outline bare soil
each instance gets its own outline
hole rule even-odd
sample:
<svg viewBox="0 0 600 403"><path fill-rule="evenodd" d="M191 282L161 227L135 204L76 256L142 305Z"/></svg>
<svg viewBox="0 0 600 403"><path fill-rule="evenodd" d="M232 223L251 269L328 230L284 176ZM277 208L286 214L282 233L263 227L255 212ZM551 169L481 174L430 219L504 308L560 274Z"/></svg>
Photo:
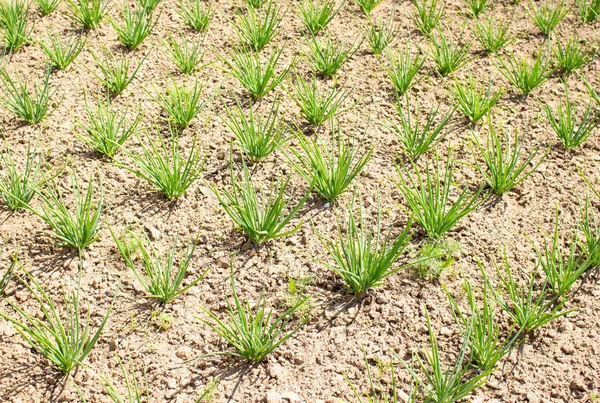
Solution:
<svg viewBox="0 0 600 403"><path fill-rule="evenodd" d="M309 223L323 233L335 234L335 215L341 213L352 192L332 206L315 196L310 198L295 221L305 220L299 232L257 248L235 229L206 183L199 179L182 199L172 205L129 172L94 154L74 135L77 119L85 119L84 93L95 94L102 88L90 69L96 69L91 53L100 54L100 50L124 51L107 20L88 34L86 48L70 68L52 75L56 111L37 127L26 126L10 112L0 111L5 147L23 155L29 139L36 139L49 164L57 168L67 164L83 182L93 175L101 175L106 207L101 238L86 251L81 281L82 297L97 323L108 308L120 283L120 292L99 342L72 378L90 402L109 402L98 379L104 374L121 386L122 378L116 357L132 357L138 368L147 367L151 394L155 402L194 402L212 377L220 378L213 401L247 403L269 401L350 402L355 401L344 375L365 392L367 385L363 349L372 364L396 361L400 387L408 392L408 377L392 353L405 359L428 344L423 306L428 309L448 363L460 348L462 337L452 315L442 284L461 301L463 279L482 285L477 258L493 278L491 259L500 257L504 249L513 268L527 273L535 267L535 255L527 237L539 241L552 229L557 205L562 231L571 231L579 215L578 201L588 190L578 168L598 186L600 147L598 132L576 151L564 152L543 113L542 104L554 105L564 97L560 78L554 77L528 97L517 96L475 40L471 50L472 60L457 72L459 79L471 76L486 84L491 77L497 87L509 90L493 111L494 121L518 133L526 149L549 148L548 157L524 184L500 197L491 197L447 235L462 245L453 264L439 280L426 281L407 269L387 279L384 285L357 299L346 292L341 281L321 263L330 261ZM487 384L467 400L474 402L552 402L591 401L600 391L600 293L595 272L588 273L576 286L580 288L567 306L576 310L541 329L503 362ZM357 106L339 117L342 132L350 137L366 134L376 145L373 158L355 181L369 212L375 212L379 192L385 227L399 234L406 224L405 201L395 185L398 141L381 123L395 118L393 89L382 65L365 43L338 75L337 84L355 87L349 102ZM315 277L315 282L307 287L314 308L309 323L260 365L249 365L234 359L206 354L230 348L197 317L206 317L200 307L225 315L231 256L239 294L256 301L263 290L270 305L284 310L289 278ZM138 224L149 232L160 247L167 247L176 239L199 238L190 277L210 269L204 280L164 308L154 306L118 254L107 227L117 231ZM46 360L31 350L7 321L0 321L0 400L13 403L80 402L72 381L64 383ZM0 219L5 268L8 254L19 244L21 263L61 300L60 286L71 288L78 282L77 255L57 246L43 231L48 229L34 214L1 212ZM164 0L159 22L139 50L125 53L133 61L150 52L133 83L113 103L121 108L143 107L145 127L161 122L161 110L148 94L163 91L170 81L191 82L189 77L179 76L160 45L169 32L193 36L175 10L176 1ZM237 3L216 0L217 11L207 33L205 61L215 63L197 73L207 99L218 88L226 102L247 95L239 83L224 73L217 52L227 57L237 40L232 24ZM233 136L217 115L223 110L218 98L212 100L212 108L206 108L181 135L188 146L196 135L206 150L205 180L218 186L229 186L229 158ZM508 49L531 56L545 40L521 6L498 0L490 13L512 20L511 32L519 37ZM298 74L310 73L310 65L300 56L305 44L293 1L277 1L287 11L274 44L286 44L281 69L294 60ZM372 13L377 17L392 13L401 31L390 47L400 49L410 43L428 48L410 18L413 4L386 0ZM444 83L430 58L421 73L424 77L410 93L426 111L434 103L441 103L443 111L452 104ZM354 41L367 21L354 2L348 0L329 26L334 39ZM292 175L296 199L309 186L293 172L280 151L253 168L253 177L268 186L272 177ZM7 69L33 80L41 78L47 60L38 45L32 44L10 57ZM57 11L43 18L34 11L30 17L35 23L33 38L44 39L50 31L66 37L79 29L62 13L67 11L63 3ZM562 40L576 34L590 46L597 46L599 23L581 25L573 9L556 30ZM472 131L457 112L448 139L455 159L473 162L469 146ZM464 2L447 0L445 22L457 38L464 31L463 41L474 40ZM258 106L266 111L277 96L282 100L280 112L286 120L300 122L299 110L291 98L279 87ZM475 189L483 181L469 165L456 166L456 183ZM577 73L566 80L572 97L584 105L589 96ZM28 290L13 282L5 297L35 309ZM598 89L600 61L597 57L580 72ZM156 312L168 313L173 320L167 330L158 330ZM414 249L424 240L421 233L412 240ZM137 140L132 137L126 146L135 149ZM118 3L109 13L118 19ZM447 153L447 144L437 146L441 154ZM238 150L233 149L233 160L240 161ZM58 179L68 185L68 173ZM374 375L385 381L390 373ZM430 155L418 161L422 167ZM4 302L0 310L11 312Z"/></svg>

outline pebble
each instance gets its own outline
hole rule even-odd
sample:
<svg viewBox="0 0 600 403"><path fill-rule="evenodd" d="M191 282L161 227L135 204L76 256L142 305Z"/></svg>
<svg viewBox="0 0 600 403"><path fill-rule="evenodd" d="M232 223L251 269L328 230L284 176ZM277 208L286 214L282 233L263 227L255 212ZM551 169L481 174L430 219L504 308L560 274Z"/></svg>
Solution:
<svg viewBox="0 0 600 403"><path fill-rule="evenodd" d="M191 360L192 356L192 349L188 346L182 346L177 349L176 354L177 357L185 361Z"/></svg>
<svg viewBox="0 0 600 403"><path fill-rule="evenodd" d="M281 395L281 398L293 403L296 402L300 402L301 400L300 396L296 393L292 392L286 392Z"/></svg>
<svg viewBox="0 0 600 403"><path fill-rule="evenodd" d="M280 379L285 377L286 372L283 366L279 364L274 364L269 367L269 375L273 378Z"/></svg>
<svg viewBox="0 0 600 403"><path fill-rule="evenodd" d="M575 351L573 346L569 344L567 344L561 346L561 350L564 354L569 355L575 354L574 353Z"/></svg>
<svg viewBox="0 0 600 403"><path fill-rule="evenodd" d="M266 397L265 399L266 403L282 403L282 399L280 395L278 393L274 392L268 392L266 393Z"/></svg>
<svg viewBox="0 0 600 403"><path fill-rule="evenodd" d="M440 334L444 336L451 336L453 333L453 331L449 328L445 326L440 328Z"/></svg>

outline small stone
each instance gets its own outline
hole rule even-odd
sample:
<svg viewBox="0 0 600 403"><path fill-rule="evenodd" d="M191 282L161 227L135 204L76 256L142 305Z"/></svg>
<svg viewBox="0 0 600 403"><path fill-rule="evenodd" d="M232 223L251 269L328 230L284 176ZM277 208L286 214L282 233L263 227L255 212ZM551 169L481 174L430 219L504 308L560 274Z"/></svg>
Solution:
<svg viewBox="0 0 600 403"><path fill-rule="evenodd" d="M274 392L268 392L266 393L266 397L265 399L266 403L282 403L282 399L280 395L278 393Z"/></svg>
<svg viewBox="0 0 600 403"><path fill-rule="evenodd" d="M573 380L570 384L570 389L573 391L585 391L586 388L585 387L580 380Z"/></svg>
<svg viewBox="0 0 600 403"><path fill-rule="evenodd" d="M160 239L161 237L161 233L157 228L152 226L153 227L149 227L148 230L149 231L151 240L155 241Z"/></svg>
<svg viewBox="0 0 600 403"><path fill-rule="evenodd" d="M397 396L400 402L408 403L410 400L409 396L404 391L400 390L397 391Z"/></svg>
<svg viewBox="0 0 600 403"><path fill-rule="evenodd" d="M451 336L453 333L453 331L449 328L445 326L440 328L440 334L444 336Z"/></svg>
<svg viewBox="0 0 600 403"><path fill-rule="evenodd" d="M269 367L269 375L273 378L280 379L284 377L285 375L285 370L283 366L279 364L274 364Z"/></svg>
<svg viewBox="0 0 600 403"><path fill-rule="evenodd" d="M574 354L575 351L573 346L569 344L561 346L561 350L564 354L569 355L570 355Z"/></svg>
<svg viewBox="0 0 600 403"><path fill-rule="evenodd" d="M428 332L428 327L424 325L420 325L417 329L418 332L422 334L427 334Z"/></svg>
<svg viewBox="0 0 600 403"><path fill-rule="evenodd" d="M292 392L286 392L281 395L281 398L286 400L290 402L300 402L301 400L300 396L296 393Z"/></svg>
<svg viewBox="0 0 600 403"><path fill-rule="evenodd" d="M191 359L192 353L192 349L188 346L182 346L177 349L176 354L177 357L185 361L187 361Z"/></svg>

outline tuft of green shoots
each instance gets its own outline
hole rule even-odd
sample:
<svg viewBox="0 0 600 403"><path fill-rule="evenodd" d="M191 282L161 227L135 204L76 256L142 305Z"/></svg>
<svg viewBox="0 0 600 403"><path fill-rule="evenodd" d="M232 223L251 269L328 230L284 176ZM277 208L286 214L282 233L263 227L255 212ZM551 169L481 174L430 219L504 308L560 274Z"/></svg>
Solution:
<svg viewBox="0 0 600 403"><path fill-rule="evenodd" d="M61 0L34 0L34 2L42 15L43 16L47 16L57 8L61 2Z"/></svg>
<svg viewBox="0 0 600 403"><path fill-rule="evenodd" d="M545 56L540 48L533 63L525 57L518 58L513 54L505 61L497 57L496 66L502 75L522 94L527 95L550 78L555 69L551 67L549 54Z"/></svg>
<svg viewBox="0 0 600 403"><path fill-rule="evenodd" d="M442 132L446 126L454 112L455 108L450 108L446 114L437 122L440 105L432 106L424 120L421 117L421 112L419 104L417 103L414 114L411 108L410 97L406 96L406 112L402 107L400 100L398 98L397 107L400 124L390 121L388 127L400 141L403 153L414 161L437 145L445 136Z"/></svg>
<svg viewBox="0 0 600 403"><path fill-rule="evenodd" d="M188 41L184 35L180 36L179 40L176 39L170 34L165 41L164 46L168 53L168 56L172 63L184 74L190 74L205 67L207 65L201 65L204 54L204 37L195 41Z"/></svg>
<svg viewBox="0 0 600 403"><path fill-rule="evenodd" d="M247 52L242 49L234 49L232 56L232 60L228 60L222 57L221 58L228 67L225 71L239 81L242 86L248 90L254 99L260 99L282 83L292 69L294 64L293 61L288 67L278 74L275 70L283 51L283 47L278 49L274 49L266 60L262 63L260 56L257 52Z"/></svg>
<svg viewBox="0 0 600 403"><path fill-rule="evenodd" d="M150 402L150 389L148 384L146 367L143 371L143 383L139 381L136 375L136 369L130 356L129 365L130 369L129 373L123 364L121 358L117 356L119 364L125 383L126 396L122 394L108 378L100 375L100 381L103 388L111 400L115 403L139 403Z"/></svg>
<svg viewBox="0 0 600 403"><path fill-rule="evenodd" d="M174 258L178 243L176 238L172 247L165 254L158 250L152 243L147 234L140 236L130 230L124 235L127 241L116 235L111 231L112 237L123 259L147 292L150 298L156 299L160 304L167 304L197 284L206 274L208 270L184 287L183 282L187 274L196 245L193 241L179 259ZM142 268L138 269L134 261L133 255L138 255ZM135 250L131 251L128 242L133 242L136 246Z"/></svg>
<svg viewBox="0 0 600 403"><path fill-rule="evenodd" d="M351 44L345 43L336 44L329 34L322 40L312 36L308 40L308 52L303 53L308 61L315 70L326 77L333 77L347 61L351 59L361 46L362 42L357 39Z"/></svg>
<svg viewBox="0 0 600 403"><path fill-rule="evenodd" d="M176 11L184 21L187 26L198 32L204 32L206 31L215 12L212 1L207 3L205 0L179 0Z"/></svg>
<svg viewBox="0 0 600 403"><path fill-rule="evenodd" d="M593 209L588 195L587 194L584 204L580 203L580 212L581 218L579 224L579 230L583 235L583 239L579 241L579 253L588 260L591 268L600 266L600 223L597 219Z"/></svg>
<svg viewBox="0 0 600 403"><path fill-rule="evenodd" d="M86 97L85 102L85 110L88 118L88 122L76 122L80 133L78 136L83 142L96 152L106 156L112 158L120 151L123 145L132 135L137 133L137 128L142 119L143 115L139 106L135 117L131 121L127 119L127 111L120 112L114 109L109 101L103 102L99 99L94 107L90 106Z"/></svg>
<svg viewBox="0 0 600 403"><path fill-rule="evenodd" d="M589 82L582 76L580 76L586 87L587 88L592 99L599 107L600 105L600 92L597 92Z"/></svg>
<svg viewBox="0 0 600 403"><path fill-rule="evenodd" d="M310 195L310 190L293 206L290 201L285 195L291 178L283 179L279 178L277 186L272 184L270 193L258 194L258 186L253 183L247 165L243 161L241 175L235 174L232 166L230 174L232 183L232 191L224 189L219 190L213 185L212 189L222 207L238 227L247 235L249 239L258 244L263 243L269 240L284 237L295 232L301 227L302 221L292 229L284 231L288 223L294 218Z"/></svg>
<svg viewBox="0 0 600 403"><path fill-rule="evenodd" d="M15 312L15 318L0 311L0 316L13 324L19 333L31 348L44 356L62 372L67 374L80 365L96 344L111 312L112 304L94 333L91 327L92 321L89 305L83 321L80 306L80 289L78 285L77 291L69 292L63 289L64 310L60 312L53 298L29 272L22 268L25 273L25 278L17 275L19 281L29 290L40 309L41 315L31 315L22 307L8 300L5 300Z"/></svg>
<svg viewBox="0 0 600 403"><path fill-rule="evenodd" d="M529 334L555 319L571 312L571 310L562 310L567 299L549 298L547 284L546 282L540 290L535 291L535 282L536 274L533 270L526 278L526 282L523 287L513 274L505 253L502 261L499 265L496 260L492 261L503 289L500 291L493 287L481 263L480 268L485 280L487 289L491 291L496 302L519 328L521 334Z"/></svg>
<svg viewBox="0 0 600 403"><path fill-rule="evenodd" d="M187 156L182 155L178 133L170 126L170 140L167 144L159 132L159 141L152 140L146 132L146 146L140 137L141 152L132 152L125 149L123 150L134 163L134 168L120 165L150 184L154 190L160 191L168 200L173 200L183 196L188 189L202 174L205 160L195 137L188 151Z"/></svg>
<svg viewBox="0 0 600 403"><path fill-rule="evenodd" d="M549 36L552 31L553 31L569 12L571 7L562 0L558 2L554 0L545 0L539 6L534 3L533 0L529 0L529 7L526 7L526 11L529 16L545 36Z"/></svg>
<svg viewBox="0 0 600 403"><path fill-rule="evenodd" d="M415 53L411 44L407 44L403 52L397 51L390 51L386 52L389 66L385 66L388 77L393 83L396 94L400 96L405 95L410 88L421 80L414 80L427 58L427 55L420 56L421 51L420 47Z"/></svg>
<svg viewBox="0 0 600 403"><path fill-rule="evenodd" d="M113 95L120 95L133 80L149 53L146 54L139 62L131 72L131 68L133 66L123 53L118 59L113 53L106 53L102 61L92 53L92 56L100 72L98 73L90 69L90 70L101 82L104 87Z"/></svg>
<svg viewBox="0 0 600 403"><path fill-rule="evenodd" d="M233 300L233 306L230 299L227 299L228 307L227 312L229 321L221 320L213 313L202 307L203 311L208 315L210 320L200 319L236 350L232 351L224 351L223 354L245 359L251 362L258 362L262 361L288 339L301 329L310 316L306 317L294 326L290 325L295 313L307 301L303 298L279 316L275 316L272 309L266 311L266 299L263 291L255 305L251 307L249 300L241 301L235 287L235 280L232 272L230 278Z"/></svg>
<svg viewBox="0 0 600 403"><path fill-rule="evenodd" d="M108 0L66 0L69 12L68 16L76 23L82 26L86 29L93 29L97 28L109 11L107 10Z"/></svg>
<svg viewBox="0 0 600 403"><path fill-rule="evenodd" d="M428 37L438 25L440 21L445 14L445 5L443 1L437 0L414 0L413 4L415 5L417 12L416 14L411 13L411 19L413 20L421 34Z"/></svg>
<svg viewBox="0 0 600 403"><path fill-rule="evenodd" d="M331 139L327 142L308 138L302 134L297 136L300 149L290 147L287 155L289 163L308 183L312 183L315 192L328 201L334 201L339 195L343 194L354 179L361 171L371 158L374 146L367 144L366 138L343 139L339 126L332 122L331 129Z"/></svg>
<svg viewBox="0 0 600 403"><path fill-rule="evenodd" d="M174 80L164 93L159 93L156 95L149 94L161 107L168 114L167 120L180 130L186 128L195 117L203 110L207 103L206 101L202 102L201 101L203 87L196 78L193 86L177 85Z"/></svg>
<svg viewBox="0 0 600 403"><path fill-rule="evenodd" d="M395 183L403 195L416 220L426 232L429 237L436 239L441 237L457 224L459 220L477 208L484 201L477 201L483 190L483 186L473 193L466 187L455 197L450 194L454 184L453 174L454 162L449 152L445 164L445 173L441 173L438 153L435 157L435 163L432 167L427 161L424 175L415 163L411 162L415 174L410 173L409 169L405 164L396 167L400 177L400 181Z"/></svg>
<svg viewBox="0 0 600 403"><path fill-rule="evenodd" d="M316 35L327 26L340 10L345 3L345 0L342 0L340 4L336 8L336 0L304 0L298 3L298 17L301 19L307 30L312 35Z"/></svg>
<svg viewBox="0 0 600 403"><path fill-rule="evenodd" d="M273 0L269 0L268 6L264 9L259 10L249 6L246 8L245 12L240 11L237 16L237 20L234 26L242 43L257 52L263 49L267 44L273 40L277 33L277 28L279 27L283 17L279 13L278 6Z"/></svg>
<svg viewBox="0 0 600 403"><path fill-rule="evenodd" d="M51 73L51 69L47 70L43 83L36 82L33 87L33 91L30 91L28 81L17 76L16 79L11 78L7 71L3 67L0 71L0 89L2 93L0 96L0 106L16 115L28 123L34 125L40 122L54 111L51 107L50 99L55 91L51 91L49 84Z"/></svg>
<svg viewBox="0 0 600 403"><path fill-rule="evenodd" d="M18 260L17 259L17 252L14 252L11 256L11 263L9 267L0 278L0 297L2 297L13 277Z"/></svg>
<svg viewBox="0 0 600 403"><path fill-rule="evenodd" d="M226 118L221 115L219 115L229 128L236 138L236 146L248 156L252 162L259 162L266 158L283 144L287 140L286 136L288 129L286 125L279 118L279 100L273 102L269 114L266 119L256 116L251 103L248 114L245 114L237 97L235 100L236 105L232 109L223 103L226 115Z"/></svg>
<svg viewBox="0 0 600 403"><path fill-rule="evenodd" d="M502 194L518 186L530 176L545 159L545 155L540 158L537 163L533 164L533 161L538 154L539 148L524 156L522 147L516 134L513 139L508 135L504 136L504 142L497 133L490 120L489 125L489 133L484 147L475 134L472 141L483 159L483 164L474 156L476 162L475 167L487 184L495 194Z"/></svg>
<svg viewBox="0 0 600 403"><path fill-rule="evenodd" d="M584 23L590 23L594 22L600 13L600 0L575 0L574 5L576 6L577 10L580 20Z"/></svg>
<svg viewBox="0 0 600 403"><path fill-rule="evenodd" d="M472 42L468 42L461 45L454 41L451 31L446 35L440 31L438 31L438 35L431 34L429 37L431 41L430 44L431 55L437 66L438 73L444 77L456 71L470 61L469 54Z"/></svg>
<svg viewBox="0 0 600 403"><path fill-rule="evenodd" d="M272 0L242 0L246 5L247 7L251 7L255 9L259 9L263 7L266 4Z"/></svg>
<svg viewBox="0 0 600 403"><path fill-rule="evenodd" d="M112 18L110 18L110 22L117 34L119 40L128 50L136 50L145 38L149 36L159 19L160 13L155 17L153 12L148 12L142 7L133 8L126 6L120 12L122 20L123 20L122 25L118 23Z"/></svg>
<svg viewBox="0 0 600 403"><path fill-rule="evenodd" d="M332 86L330 90L323 89L319 86L317 78L313 77L311 81L307 81L301 76L296 76L293 86L294 94L290 93L291 98L295 101L299 108L302 115L309 124L319 126L331 119L353 108L353 105L343 109L343 104L351 94L354 88L346 89L343 87Z"/></svg>
<svg viewBox="0 0 600 403"><path fill-rule="evenodd" d="M448 368L444 370L437 341L430 320L429 313L425 311L429 336L430 348L424 351L425 359L421 358L418 354L413 355L413 363L409 366L404 360L400 360L411 376L411 379L417 383L423 396L423 402L450 403L461 401L476 389L484 385L493 370L472 371L468 364L471 358L467 353L470 345L469 337L465 337L457 358ZM422 378L418 375L414 368L415 360L423 376Z"/></svg>
<svg viewBox="0 0 600 403"><path fill-rule="evenodd" d="M515 40L515 37L511 35L509 31L511 23L511 20L505 21L503 19L495 18L490 15L488 18L483 21L480 20L476 21L474 33L476 38L487 52L497 53Z"/></svg>
<svg viewBox="0 0 600 403"><path fill-rule="evenodd" d="M482 292L483 304L479 305L474 292L470 283L465 280L464 287L469 305L469 314L463 313L450 293L444 287L456 320L469 347L471 363L477 368L483 371L493 371L496 364L511 352L518 343L520 332L510 333L503 341L500 336L501 326L495 319L496 303L484 285Z"/></svg>
<svg viewBox="0 0 600 403"><path fill-rule="evenodd" d="M55 34L50 34L48 42L40 42L40 45L43 51L49 58L51 67L59 70L65 70L77 57L81 52L87 41L87 37L84 37L76 35L71 36L70 38L63 42L59 35Z"/></svg>
<svg viewBox="0 0 600 403"><path fill-rule="evenodd" d="M46 182L42 169L43 158L36 148L31 149L31 142L29 142L24 160L24 164L18 164L12 154L8 147L5 153L0 154L0 198L10 211L23 211L27 209L31 201L36 194L36 190ZM22 157L16 159L20 161L24 159Z"/></svg>
<svg viewBox="0 0 600 403"><path fill-rule="evenodd" d="M544 238L543 247L538 247L530 240L537 256L538 263L541 267L545 274L548 287L552 292L556 298L561 298L569 292L575 283L585 271L589 269L591 265L591 261L579 255L578 250L580 244L578 231L574 231L569 240L570 246L565 254L562 249L561 237L559 235L559 215L558 208L556 208L554 231L550 240Z"/></svg>
<svg viewBox="0 0 600 403"><path fill-rule="evenodd" d="M547 103L542 105L551 126L559 138L563 146L566 150L570 150L579 146L585 142L600 123L598 119L598 113L593 111L591 103L589 103L581 119L578 121L576 117L577 113L576 104L570 100L568 88L564 83L565 94L565 98L564 102L559 103L558 107L555 112Z"/></svg>
<svg viewBox="0 0 600 403"><path fill-rule="evenodd" d="M471 124L476 125L484 116L488 115L493 106L497 104L504 94L504 90L492 91L492 83L491 79L486 89L480 88L471 74L466 82L454 80L449 89L457 105L458 110L461 111Z"/></svg>
<svg viewBox="0 0 600 403"><path fill-rule="evenodd" d="M576 37L571 37L564 45L558 40L556 46L553 50L553 53L556 60L556 65L562 74L568 74L578 69L592 60L595 56L595 52L586 48L580 43Z"/></svg>
<svg viewBox="0 0 600 403"><path fill-rule="evenodd" d="M142 8L146 13L152 13L162 1L163 0L135 0L138 6Z"/></svg>
<svg viewBox="0 0 600 403"><path fill-rule="evenodd" d="M369 23L368 28L365 29L363 34L374 54L379 55L388 47L398 34L400 30L399 27L395 26L393 22L395 17L395 12L392 12L387 21L380 18L375 20L369 19Z"/></svg>
<svg viewBox="0 0 600 403"><path fill-rule="evenodd" d="M319 239L335 263L325 265L343 280L349 291L356 295L360 295L375 287L381 286L386 278L409 266L410 264L393 267L395 263L404 253L410 241L412 221L408 222L403 232L394 238L390 232L382 235L381 222L381 207L378 201L377 218L368 219L359 195L359 202L357 207L355 204L356 193L351 202L345 209L344 217L337 219L337 239L317 232ZM357 209L357 219L353 216Z"/></svg>
<svg viewBox="0 0 600 403"><path fill-rule="evenodd" d="M490 0L465 0L465 3L469 9L470 12L472 16L476 19L483 13L487 10L486 9L490 6Z"/></svg>
<svg viewBox="0 0 600 403"><path fill-rule="evenodd" d="M385 0L354 0L355 4L357 4L366 15L367 15L376 8L376 6L383 2Z"/></svg>
<svg viewBox="0 0 600 403"><path fill-rule="evenodd" d="M51 188L38 191L39 197L43 200L40 210L31 210L38 216L50 227L52 231L44 231L57 240L59 245L75 248L81 254L83 250L95 242L99 237L102 226L101 216L104 206L102 185L100 181L98 200L94 202L94 175L90 179L86 191L82 189L74 173L71 178L72 203L67 202L62 191L55 185Z"/></svg>
<svg viewBox="0 0 600 403"><path fill-rule="evenodd" d="M0 3L0 39L8 52L16 52L29 42L33 28L28 24L28 20L30 8L30 2L26 0L5 0Z"/></svg>

